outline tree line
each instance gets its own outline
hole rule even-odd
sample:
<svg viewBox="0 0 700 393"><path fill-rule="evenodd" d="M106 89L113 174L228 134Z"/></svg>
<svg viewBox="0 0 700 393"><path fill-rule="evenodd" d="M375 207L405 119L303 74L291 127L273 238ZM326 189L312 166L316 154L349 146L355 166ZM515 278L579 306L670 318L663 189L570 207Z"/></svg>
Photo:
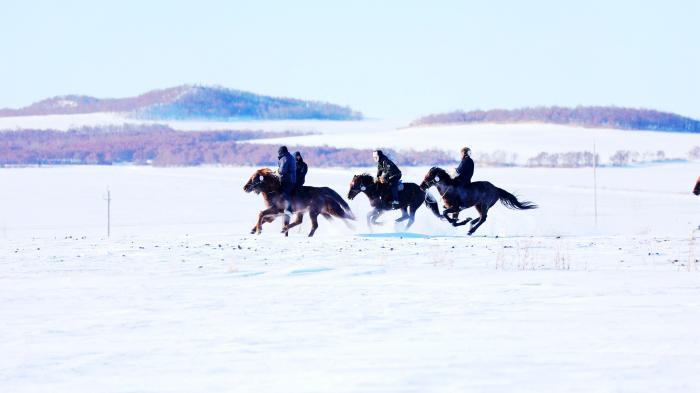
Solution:
<svg viewBox="0 0 700 393"><path fill-rule="evenodd" d="M509 110L502 109L466 111L455 111L447 113L427 115L412 122L410 126L419 126L439 124L464 123L516 123L535 122L570 125L592 128L605 128L683 132L700 132L700 121L690 118L671 113L647 109L595 106L578 106L573 108L553 106L554 107L532 107Z"/></svg>
<svg viewBox="0 0 700 393"><path fill-rule="evenodd" d="M45 130L28 130L0 132L0 165L50 165L73 164L96 165L128 164L162 166L193 166L211 164L246 166L277 166L277 145L246 142L255 139L300 135L292 132L271 132L240 130L212 131L177 131L161 125L145 126L124 126L117 127L85 127L67 131ZM308 162L316 166L364 166L373 165L371 149L338 148L323 146L312 147L288 146L291 151L300 150ZM395 158L400 165L427 165L453 163L456 158L440 150L404 151L400 153L387 149L388 154Z"/></svg>

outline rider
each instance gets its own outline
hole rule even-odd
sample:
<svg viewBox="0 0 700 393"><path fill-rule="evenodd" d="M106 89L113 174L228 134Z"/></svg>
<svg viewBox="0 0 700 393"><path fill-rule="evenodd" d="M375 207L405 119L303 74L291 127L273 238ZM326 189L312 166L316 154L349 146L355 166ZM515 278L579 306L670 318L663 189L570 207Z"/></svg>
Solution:
<svg viewBox="0 0 700 393"><path fill-rule="evenodd" d="M474 171L474 163L471 157L470 158L471 148L465 147L461 149L462 158L460 165L456 169L457 175L456 179L461 185L465 186L471 183L471 179L473 175Z"/></svg>
<svg viewBox="0 0 700 393"><path fill-rule="evenodd" d="M393 200L391 201L392 208L397 208L399 204L398 188L402 173L394 163L380 150L375 150L373 153L373 157L378 166L377 179L384 183L388 184L390 188Z"/></svg>
<svg viewBox="0 0 700 393"><path fill-rule="evenodd" d="M296 162L285 145L278 148L278 171L281 182L281 189L285 202L285 214L291 215L292 211L292 200L291 196L296 184Z"/></svg>
<svg viewBox="0 0 700 393"><path fill-rule="evenodd" d="M301 189L301 188L305 182L305 177L308 171L308 166L303 160L301 153L299 151L295 152L296 168L296 185L297 189Z"/></svg>

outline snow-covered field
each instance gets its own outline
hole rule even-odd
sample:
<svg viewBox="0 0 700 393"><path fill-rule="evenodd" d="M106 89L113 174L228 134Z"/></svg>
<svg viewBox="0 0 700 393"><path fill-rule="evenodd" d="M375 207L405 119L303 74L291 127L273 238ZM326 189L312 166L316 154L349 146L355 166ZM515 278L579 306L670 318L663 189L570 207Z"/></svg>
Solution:
<svg viewBox="0 0 700 393"><path fill-rule="evenodd" d="M587 129L573 126L546 124L467 124L465 125L446 125L400 128L380 133L372 131L352 130L346 133L339 132L327 135L310 135L294 137L263 139L254 141L258 143L312 146L324 146L366 148L384 147L399 150L416 150L435 149L453 152L457 158L461 146L470 146L476 156L483 153L491 155L500 151L507 162L518 164L526 164L527 160L541 153L593 152L595 148L603 163L608 163L611 156L620 150L627 150L644 155L655 156L658 151L663 151L666 158L686 159L690 150L696 146L700 146L700 134L641 131L629 131L613 129Z"/></svg>
<svg viewBox="0 0 700 393"><path fill-rule="evenodd" d="M369 119L362 121L297 120L241 121L153 120L149 120L130 117L120 113L91 113L87 114L32 116L0 117L0 130L43 129L51 129L63 131L75 128L130 124L165 124L176 130L189 131L228 130L294 131L307 133L342 134L354 133L357 129L363 132L381 132L395 129L405 124L406 121Z"/></svg>
<svg viewBox="0 0 700 393"><path fill-rule="evenodd" d="M465 237L466 228L455 230L422 209L410 234L388 226L370 235L361 218L352 230L337 222L320 221L317 237L306 239L307 225L283 239L279 223L268 224L260 237L247 234L262 203L259 196L242 193L242 186L254 168L65 167L0 169L0 387L7 392L212 392L223 391L258 392L388 392L699 392L697 366L700 362L700 270L697 226L700 222L699 198L689 194L700 165L689 163L598 169L598 223L594 220L592 169L477 168L476 175L542 206L535 211L511 211L497 204L475 237ZM329 185L345 196L351 175L364 169L310 169L308 184ZM106 187L112 194L112 238L105 238ZM427 168L404 168L404 181L420 181ZM368 211L366 199L361 195L350 204L360 218Z"/></svg>

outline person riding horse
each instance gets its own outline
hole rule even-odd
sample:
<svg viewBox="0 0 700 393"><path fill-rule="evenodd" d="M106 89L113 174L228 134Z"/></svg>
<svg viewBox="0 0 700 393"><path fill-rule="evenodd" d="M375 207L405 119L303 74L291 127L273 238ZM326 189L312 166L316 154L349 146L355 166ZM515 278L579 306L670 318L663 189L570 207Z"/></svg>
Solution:
<svg viewBox="0 0 700 393"><path fill-rule="evenodd" d="M281 185L281 190L285 203L285 214L290 215L292 214L292 192L294 191L296 184L296 162L288 150L286 146L281 146L278 150L278 173L280 177Z"/></svg>
<svg viewBox="0 0 700 393"><path fill-rule="evenodd" d="M469 235L473 234L486 220L488 211L498 200L508 208L523 210L536 209L537 205L531 202L518 200L514 195L485 181L478 181L470 184L466 187L453 178L444 170L438 167L434 167L429 170L420 186L421 190L425 191L434 186L439 190L444 204L443 217L454 226L459 226L471 223ZM458 221L459 212L474 206L481 217L473 219Z"/></svg>
<svg viewBox="0 0 700 393"><path fill-rule="evenodd" d="M460 164L456 169L457 176L455 179L460 184L464 186L470 184L474 171L474 162L470 156L471 149L467 147L463 147L461 151L462 158Z"/></svg>
<svg viewBox="0 0 700 393"><path fill-rule="evenodd" d="M308 166L303 160L301 153L299 151L295 152L296 172L296 189L299 191L305 182L305 178L308 171Z"/></svg>
<svg viewBox="0 0 700 393"><path fill-rule="evenodd" d="M373 153L373 157L378 166L377 176L376 176L379 183L387 185L390 189L392 195L391 208L398 208L399 204L399 198L398 191L399 184L402 174L398 167L380 150L375 150Z"/></svg>

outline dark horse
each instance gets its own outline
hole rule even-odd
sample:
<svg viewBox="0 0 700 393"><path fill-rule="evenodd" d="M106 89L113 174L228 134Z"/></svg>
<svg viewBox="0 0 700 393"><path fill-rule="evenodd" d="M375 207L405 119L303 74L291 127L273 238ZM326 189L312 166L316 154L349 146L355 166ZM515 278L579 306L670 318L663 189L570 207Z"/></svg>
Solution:
<svg viewBox="0 0 700 393"><path fill-rule="evenodd" d="M700 178L699 176L696 182L695 186L693 190L693 194L696 195L700 195Z"/></svg>
<svg viewBox="0 0 700 393"><path fill-rule="evenodd" d="M471 183L465 187L455 180L444 170L438 167L434 167L429 170L420 186L423 191L435 185L443 199L445 207L442 215L454 226L461 226L471 221L471 226L468 234L472 235L486 220L488 210L499 200L508 208L524 210L537 208L537 205L531 202L520 202L515 196L500 188L496 187L489 182L481 181ZM459 211L474 206L481 217L472 220L458 221Z"/></svg>
<svg viewBox="0 0 700 393"><path fill-rule="evenodd" d="M295 221L289 224L289 216L285 214L285 220L282 232L288 237L288 230L302 223L304 213L308 211L312 224L312 228L308 236L312 237L318 226L318 216L322 215L328 219L335 217L345 220L354 220L355 218L350 208L340 195L328 187L317 187L303 186L292 195L292 208L295 213ZM274 221L277 216L284 215L285 204L284 198L280 191L281 187L280 178L270 169L265 168L255 171L243 188L246 193L254 192L262 195L267 208L259 213L257 222L250 234L261 233L263 223Z"/></svg>
<svg viewBox="0 0 700 393"><path fill-rule="evenodd" d="M371 224L380 225L382 224L376 220L386 211L392 209L390 202L392 200L390 188L386 185L376 182L370 174L364 173L365 174L355 175L351 181L348 197L351 200L361 192L366 194L373 209L367 214L367 224L371 229ZM424 203L430 208L437 217L442 218L439 211L437 201L428 193L420 189L418 185L414 183L403 183L403 190L399 190L399 203L398 207L402 212L402 216L395 221L400 222L408 220L405 229L408 229L414 222L417 209Z"/></svg>

